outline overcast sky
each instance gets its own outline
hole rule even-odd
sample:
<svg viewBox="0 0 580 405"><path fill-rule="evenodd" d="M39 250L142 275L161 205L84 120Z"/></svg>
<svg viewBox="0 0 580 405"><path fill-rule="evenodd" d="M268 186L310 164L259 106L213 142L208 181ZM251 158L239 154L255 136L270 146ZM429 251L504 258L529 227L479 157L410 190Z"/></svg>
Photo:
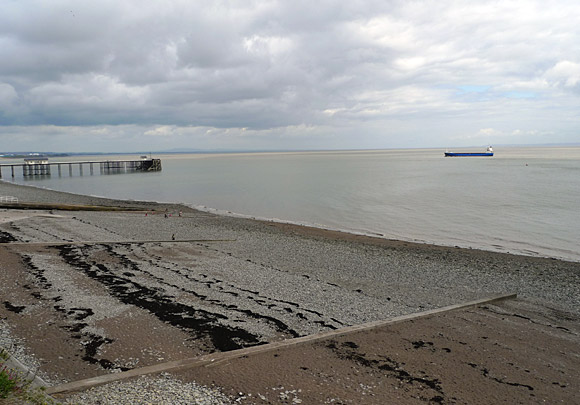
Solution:
<svg viewBox="0 0 580 405"><path fill-rule="evenodd" d="M213 149L318 149L446 147L494 144L534 144L580 142L580 0L447 1L327 0L250 1L144 1L140 0L58 1L0 0L0 152L25 150L87 152L166 150L176 148Z"/></svg>

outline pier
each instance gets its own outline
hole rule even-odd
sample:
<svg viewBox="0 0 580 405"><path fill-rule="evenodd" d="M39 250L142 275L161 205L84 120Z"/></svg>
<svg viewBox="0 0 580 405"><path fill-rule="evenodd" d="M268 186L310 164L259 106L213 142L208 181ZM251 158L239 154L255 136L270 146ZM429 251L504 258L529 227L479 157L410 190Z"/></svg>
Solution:
<svg viewBox="0 0 580 405"><path fill-rule="evenodd" d="M84 173L84 168L88 167L89 174L93 175L95 165L99 168L101 174L108 174L141 171L149 172L150 171L161 171L161 160L150 158L145 159L123 160L91 161L53 162L49 162L47 158L31 158L25 159L24 163L16 163L0 164L0 180L2 177L4 168L10 168L11 177L15 178L15 168L21 168L23 177L40 176L50 176L55 167L60 177L62 174L63 168L68 171L69 176L72 177L73 173L73 167L78 167L78 173L82 176Z"/></svg>

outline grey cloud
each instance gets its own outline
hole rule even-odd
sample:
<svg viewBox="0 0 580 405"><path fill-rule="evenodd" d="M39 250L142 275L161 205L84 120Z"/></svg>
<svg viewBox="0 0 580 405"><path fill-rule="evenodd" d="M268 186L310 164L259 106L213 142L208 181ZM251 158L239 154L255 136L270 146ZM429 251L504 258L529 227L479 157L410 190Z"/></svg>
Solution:
<svg viewBox="0 0 580 405"><path fill-rule="evenodd" d="M580 6L571 1L544 2L529 0L514 2L474 1L458 7L456 2L353 1L342 4L326 1L213 2L207 3L180 1L145 3L139 1L61 2L52 4L32 1L8 3L0 18L0 125L48 125L71 126L128 125L144 126L167 125L257 129L318 127L341 134L380 131L381 125L389 123L389 133L377 133L373 139L395 137L423 129L428 121L478 134L482 115L502 123L506 111L516 120L526 119L512 102L505 101L507 90L534 95L520 102L531 110L545 108L538 100L540 95L564 111L571 105L579 107L577 69L580 52L580 30L575 23L580 17ZM471 85L486 86L485 93L466 95L458 89ZM465 123L449 121L461 118Z"/></svg>

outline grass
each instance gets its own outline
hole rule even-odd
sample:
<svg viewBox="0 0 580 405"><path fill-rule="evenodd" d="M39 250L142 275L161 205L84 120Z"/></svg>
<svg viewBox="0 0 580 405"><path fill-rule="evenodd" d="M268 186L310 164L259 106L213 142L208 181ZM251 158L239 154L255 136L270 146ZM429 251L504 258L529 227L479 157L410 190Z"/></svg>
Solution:
<svg viewBox="0 0 580 405"><path fill-rule="evenodd" d="M3 365L0 370L0 398L5 399L12 395L16 394L20 390L18 377L14 371L10 369Z"/></svg>
<svg viewBox="0 0 580 405"><path fill-rule="evenodd" d="M18 371L8 367L6 363L10 356L8 352L0 347L0 404L6 404L13 403L39 405L50 405L58 403L43 392L45 387L35 388L31 387L31 383L32 379L28 379L28 373L25 375Z"/></svg>

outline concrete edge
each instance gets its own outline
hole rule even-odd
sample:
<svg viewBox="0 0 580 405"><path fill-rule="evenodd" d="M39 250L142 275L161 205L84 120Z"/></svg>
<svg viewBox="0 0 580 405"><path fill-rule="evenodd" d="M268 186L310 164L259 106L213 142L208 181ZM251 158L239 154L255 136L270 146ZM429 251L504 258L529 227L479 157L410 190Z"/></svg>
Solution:
<svg viewBox="0 0 580 405"><path fill-rule="evenodd" d="M349 334L366 330L370 330L389 325L445 312L467 308L504 300L517 298L517 294L511 294L499 295L421 312L400 316L386 320L381 320L343 328L336 330L323 332L312 335L231 351L213 353L194 358L179 360L148 366L119 373L109 374L77 381L47 388L46 392L51 395L85 390L92 387L139 376L188 368L192 368L210 365L220 362L254 354L262 353L283 348Z"/></svg>
<svg viewBox="0 0 580 405"><path fill-rule="evenodd" d="M234 239L178 239L172 240L134 240L112 241L85 241L63 242L0 242L0 246L60 246L71 245L75 246L90 245L111 245L134 244L164 243L202 243L225 242L234 242L238 240Z"/></svg>
<svg viewBox="0 0 580 405"><path fill-rule="evenodd" d="M4 352L8 355L8 359L2 361L6 368L11 369L17 371L19 375L24 381L29 382L31 387L35 388L40 387L49 387L49 384L36 375L36 372L31 371L31 369L18 360L16 357L7 350L3 349Z"/></svg>
<svg viewBox="0 0 580 405"><path fill-rule="evenodd" d="M97 211L142 212L151 212L152 210L142 207L134 207L126 206L128 207L108 206L93 205L73 204L41 203L28 202L17 202L13 203L0 203L0 208L6 209L29 210L49 210L72 211Z"/></svg>

